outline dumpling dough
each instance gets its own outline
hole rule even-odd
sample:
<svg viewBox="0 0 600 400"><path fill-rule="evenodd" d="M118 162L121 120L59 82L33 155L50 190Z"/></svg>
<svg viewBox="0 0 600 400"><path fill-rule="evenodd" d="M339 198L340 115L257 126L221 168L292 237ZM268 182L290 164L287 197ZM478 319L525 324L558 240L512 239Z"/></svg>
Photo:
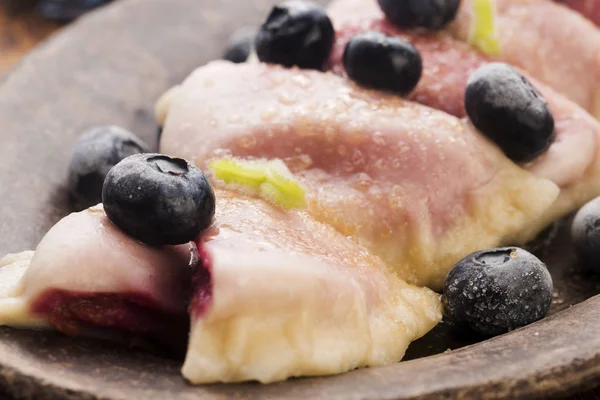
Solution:
<svg viewBox="0 0 600 400"><path fill-rule="evenodd" d="M436 325L441 318L440 296L428 289L411 286L389 272L379 259L329 226L318 222L305 211L284 211L260 200L229 192L217 191L217 210L215 226L205 235L199 246L204 268L200 268L195 277L196 286L190 310L192 324L188 351L183 369L184 376L194 384L254 380L266 383L297 376L336 374L360 367L392 364L401 360L410 342L420 337Z"/></svg>
<svg viewBox="0 0 600 400"><path fill-rule="evenodd" d="M318 220L331 225L344 235L349 236L382 259L409 283L440 289L447 273L454 263L472 251L530 239L548 223L545 213L554 205L561 191L552 181L531 174L509 160L467 122L399 97L361 88L342 78L329 73L288 69L262 64L234 64L223 62L214 62L197 70L182 85L170 108L162 136L161 149L164 153L192 160L205 171L210 160L225 157L282 159L300 182L306 187L310 213Z"/></svg>

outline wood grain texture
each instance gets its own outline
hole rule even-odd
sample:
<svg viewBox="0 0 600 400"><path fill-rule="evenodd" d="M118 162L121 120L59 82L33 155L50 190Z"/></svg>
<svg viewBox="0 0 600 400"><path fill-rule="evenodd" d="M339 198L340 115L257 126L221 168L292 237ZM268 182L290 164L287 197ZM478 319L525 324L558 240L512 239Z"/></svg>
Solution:
<svg viewBox="0 0 600 400"><path fill-rule="evenodd" d="M0 88L0 254L33 248L50 226L69 211L64 188L69 151L78 133L93 124L117 124L129 128L150 143L155 143L155 127L151 112L153 103L163 90L182 79L198 65L220 56L229 34L239 26L259 23L274 0L125 0L82 19L59 33L26 58ZM187 386L179 373L180 362L93 340L68 338L58 334L0 329L0 387L16 398L43 400L66 399L220 399L224 398L271 399L313 398L317 399L534 398L565 395L594 386L600 375L600 298L593 298L573 307L569 306L598 293L598 282L577 272L564 224L542 254L552 270L558 291L553 310L561 312L541 322L503 336L454 351L383 368L360 370L333 377L294 380L266 386L256 384ZM454 343L442 326L410 349L413 357L465 345L471 342Z"/></svg>

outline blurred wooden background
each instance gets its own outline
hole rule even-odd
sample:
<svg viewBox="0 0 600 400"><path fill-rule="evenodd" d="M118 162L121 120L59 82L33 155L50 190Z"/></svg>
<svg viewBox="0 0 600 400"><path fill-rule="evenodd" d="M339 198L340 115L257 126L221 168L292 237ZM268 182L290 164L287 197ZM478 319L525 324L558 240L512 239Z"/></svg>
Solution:
<svg viewBox="0 0 600 400"><path fill-rule="evenodd" d="M31 49L38 43L60 27L58 24L43 19L35 15L33 11L24 7L16 8L3 4L0 8L0 76L8 71L19 61L21 57Z"/></svg>

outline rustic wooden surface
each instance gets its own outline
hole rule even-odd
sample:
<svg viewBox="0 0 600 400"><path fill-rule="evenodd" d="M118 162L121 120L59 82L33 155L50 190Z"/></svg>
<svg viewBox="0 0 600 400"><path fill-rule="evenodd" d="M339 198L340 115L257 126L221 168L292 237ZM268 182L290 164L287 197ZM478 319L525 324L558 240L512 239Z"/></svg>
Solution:
<svg viewBox="0 0 600 400"><path fill-rule="evenodd" d="M274 1L204 0L201 8L196 0L128 0L100 15L94 15L68 28L24 61L7 79L0 90L0 158L4 161L0 167L0 254L33 247L48 227L68 211L63 187L67 157L70 146L79 131L92 124L113 123L128 127L150 142L155 140L155 129L150 112L153 101L168 86L179 81L197 65L220 56L228 34L238 26L257 22ZM464 398L539 397L594 386L600 373L600 299L596 298L533 326L487 342L447 354L384 368L358 371L331 378L303 379L269 386L251 385L212 386L195 388L184 385L177 362L85 339L74 340L53 333L19 332L4 328L0 332L0 400L11 394L21 398L48 399L143 398L147 399L180 398L184 399L241 397L248 398L389 398L460 397ZM563 231L545 255L562 296L555 301L554 312L597 293L597 281L585 279L571 272L574 258ZM5 71L38 41L57 27L25 13L14 19L0 13L0 71ZM469 344L453 342L449 333L441 327L411 349L412 357L439 351L442 347ZM575 399L596 399L595 392L575 395Z"/></svg>

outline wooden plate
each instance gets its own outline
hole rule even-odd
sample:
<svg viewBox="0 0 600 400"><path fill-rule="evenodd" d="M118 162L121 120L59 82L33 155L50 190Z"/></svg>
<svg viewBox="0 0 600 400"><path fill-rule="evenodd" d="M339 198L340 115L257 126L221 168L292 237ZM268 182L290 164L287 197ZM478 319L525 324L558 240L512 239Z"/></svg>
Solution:
<svg viewBox="0 0 600 400"><path fill-rule="evenodd" d="M153 399L282 398L406 399L451 397L468 398L523 398L565 394L591 387L600 375L600 298L587 299L597 293L598 281L579 273L566 230L567 223L563 222L538 245L538 252L551 268L557 289L552 316L538 323L496 338L455 350L479 340L459 335L445 322L410 348L407 357L414 360L383 368L358 370L338 376L296 380L270 385L248 384L192 387L186 384L179 372L180 362L94 340L68 338L55 333L20 331L7 328L0 329L0 387L13 397L33 399ZM163 90L182 79L197 66L221 55L227 36L238 27L259 22L275 0L123 0L87 17L58 34L29 56L4 82L0 92L0 254L33 248L50 226L69 211L64 188L68 156L72 144L80 130L96 124L117 124L130 128L150 143L156 143L156 130L152 116L152 104Z"/></svg>

